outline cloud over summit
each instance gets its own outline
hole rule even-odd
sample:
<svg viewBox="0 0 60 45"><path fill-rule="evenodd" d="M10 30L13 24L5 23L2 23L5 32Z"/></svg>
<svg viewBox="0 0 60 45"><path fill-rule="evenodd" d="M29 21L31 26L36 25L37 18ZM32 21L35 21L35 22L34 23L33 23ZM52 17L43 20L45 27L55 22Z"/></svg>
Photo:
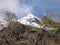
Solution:
<svg viewBox="0 0 60 45"><path fill-rule="evenodd" d="M29 13L30 13L32 8L33 7L23 4L21 4L19 0L0 0L0 11L7 10L12 12L18 15L20 13L24 13L22 12Z"/></svg>

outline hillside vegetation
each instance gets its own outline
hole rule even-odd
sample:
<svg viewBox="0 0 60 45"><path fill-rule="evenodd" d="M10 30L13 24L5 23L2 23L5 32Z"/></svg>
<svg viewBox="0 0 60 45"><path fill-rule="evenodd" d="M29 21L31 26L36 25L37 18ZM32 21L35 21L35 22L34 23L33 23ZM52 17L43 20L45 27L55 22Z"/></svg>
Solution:
<svg viewBox="0 0 60 45"><path fill-rule="evenodd" d="M0 45L60 45L60 23L52 21L50 18L44 17L42 19L42 24L39 25L46 25L42 28L38 28L31 26L27 26L20 23L19 22L11 21L11 18L10 18L8 27L3 28L0 32ZM50 25L51 27L58 28L56 29L48 30L50 29L46 30L45 27L48 26Z"/></svg>
<svg viewBox="0 0 60 45"><path fill-rule="evenodd" d="M59 27L55 26L59 29L55 30L48 31L42 28L42 29L37 28L29 26L23 25L18 22L12 22L11 24L10 22L10 26L9 24L7 28L3 28L0 32L0 45L60 45L60 27ZM60 24L59 23L59 25L60 25Z"/></svg>

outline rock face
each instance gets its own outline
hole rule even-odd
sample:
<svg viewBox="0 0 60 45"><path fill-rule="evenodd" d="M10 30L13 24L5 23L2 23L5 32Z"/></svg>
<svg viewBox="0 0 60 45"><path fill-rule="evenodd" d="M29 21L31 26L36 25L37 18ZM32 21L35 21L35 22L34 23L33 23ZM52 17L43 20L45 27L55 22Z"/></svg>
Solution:
<svg viewBox="0 0 60 45"><path fill-rule="evenodd" d="M12 13L8 11L2 11L4 12L0 12L0 30L4 28L2 27L7 27L8 26L8 22L11 21L16 21L17 19L14 13Z"/></svg>
<svg viewBox="0 0 60 45"><path fill-rule="evenodd" d="M39 23L40 25L40 20L35 16L32 14L28 14L28 15L20 19L18 19L19 22L25 25L29 25L37 27L40 27Z"/></svg>

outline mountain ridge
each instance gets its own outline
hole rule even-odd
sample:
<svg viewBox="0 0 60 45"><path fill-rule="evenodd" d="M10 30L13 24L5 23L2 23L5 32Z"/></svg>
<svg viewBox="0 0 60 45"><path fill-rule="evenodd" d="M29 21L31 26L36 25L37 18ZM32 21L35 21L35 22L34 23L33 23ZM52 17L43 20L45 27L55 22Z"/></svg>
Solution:
<svg viewBox="0 0 60 45"><path fill-rule="evenodd" d="M40 20L35 16L32 14L28 14L28 15L20 19L18 19L18 23L19 22L25 25L29 25L37 27L41 27L39 25L41 20Z"/></svg>

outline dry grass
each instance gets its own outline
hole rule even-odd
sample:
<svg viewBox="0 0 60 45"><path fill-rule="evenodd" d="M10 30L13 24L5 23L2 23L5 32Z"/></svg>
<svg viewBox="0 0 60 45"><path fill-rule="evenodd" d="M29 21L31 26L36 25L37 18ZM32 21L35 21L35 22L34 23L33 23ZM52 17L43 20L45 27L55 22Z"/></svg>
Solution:
<svg viewBox="0 0 60 45"><path fill-rule="evenodd" d="M60 28L56 27L59 28L55 31L48 31L44 29L40 29L28 26L23 25L17 22L13 22L6 28L5 28L1 31L0 32L0 45L60 45Z"/></svg>

